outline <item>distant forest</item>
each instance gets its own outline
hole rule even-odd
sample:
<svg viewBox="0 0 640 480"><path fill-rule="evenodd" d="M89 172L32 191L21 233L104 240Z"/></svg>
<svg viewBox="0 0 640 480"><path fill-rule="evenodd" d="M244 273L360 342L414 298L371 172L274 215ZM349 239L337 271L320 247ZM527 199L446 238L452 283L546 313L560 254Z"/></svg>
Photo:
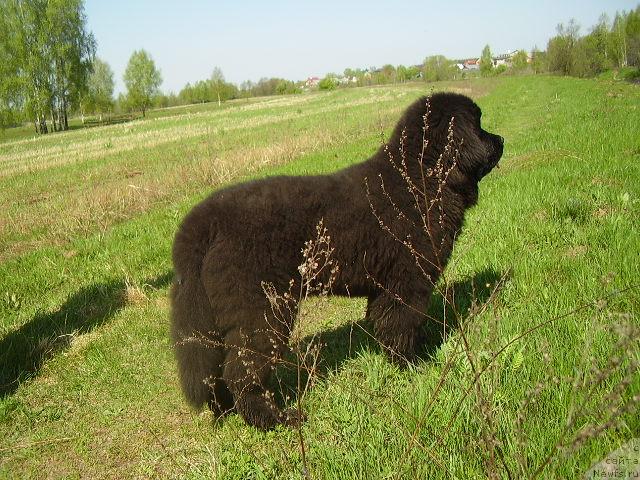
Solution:
<svg viewBox="0 0 640 480"><path fill-rule="evenodd" d="M0 129L31 122L36 132L43 134L68 128L68 117L74 115L102 122L114 121L123 115L144 114L151 108L214 102L221 104L227 100L260 96L294 94L313 89L329 90L337 88L398 83L410 81L430 81L451 80L481 76L546 73L584 77L593 77L613 70L622 78L633 80L640 78L640 5L634 10L618 12L612 20L605 15L585 35L580 34L580 26L572 20L557 27L557 35L549 39L545 50L517 51L495 56L487 44L479 56L456 60L437 55L427 57L421 64L345 69L342 74L330 73L324 77L295 81L279 78L264 78L256 82L246 81L238 85L226 81L221 68L214 67L210 78L187 84L179 93L160 91L162 77L151 56L145 50L133 51L123 77L127 92L114 97L114 73L108 64L96 56L97 45L93 34L88 31L83 0L0 0Z"/></svg>

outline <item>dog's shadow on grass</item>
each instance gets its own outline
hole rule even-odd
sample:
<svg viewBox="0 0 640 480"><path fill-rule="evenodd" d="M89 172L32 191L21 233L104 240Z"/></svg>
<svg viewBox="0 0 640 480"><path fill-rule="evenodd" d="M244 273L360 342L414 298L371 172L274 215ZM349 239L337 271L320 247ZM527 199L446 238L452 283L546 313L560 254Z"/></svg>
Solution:
<svg viewBox="0 0 640 480"><path fill-rule="evenodd" d="M427 314L428 320L425 325L426 342L419 356L420 360L429 361L442 345L450 333L457 328L459 319L467 318L474 307L481 306L490 299L492 291L505 275L492 269L485 269L472 276L456 282L450 286L445 299L441 292L434 292ZM301 345L307 345L312 341L322 346L314 374L321 377L332 371L340 369L343 363L361 351L383 352L383 347L374 339L372 323L362 319L360 321L343 325L335 329L323 332L315 336L304 338ZM281 393L280 397L285 396L291 401L296 399L297 371L291 366L277 369L278 385L275 389ZM289 365L295 364L296 360L294 356L288 356ZM303 385L308 375L307 371L302 371Z"/></svg>
<svg viewBox="0 0 640 480"><path fill-rule="evenodd" d="M82 288L70 296L56 311L36 314L32 319L0 339L0 399L13 394L21 382L36 376L47 359L67 349L76 335L87 333L106 322L127 304L127 286L125 280L115 280L108 282L98 283ZM173 276L171 271L143 283L154 288L163 288L169 284Z"/></svg>

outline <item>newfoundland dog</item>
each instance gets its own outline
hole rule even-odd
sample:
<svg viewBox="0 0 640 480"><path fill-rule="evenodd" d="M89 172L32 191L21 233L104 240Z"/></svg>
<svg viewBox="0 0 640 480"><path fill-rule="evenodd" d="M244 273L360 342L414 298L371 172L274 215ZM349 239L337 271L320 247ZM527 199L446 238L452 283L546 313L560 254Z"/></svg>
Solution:
<svg viewBox="0 0 640 480"><path fill-rule="evenodd" d="M267 387L276 356L284 347L294 318L277 318L263 289L264 281L280 293L286 291L299 275L304 243L315 237L320 220L330 237L334 265L331 294L367 297L367 319L373 322L374 334L392 360L400 363L414 360L421 346L426 310L434 285L446 264L455 239L462 226L465 210L477 202L479 181L497 165L503 150L503 138L481 129L481 109L468 97L452 93L437 93L413 102L401 117L388 142L365 161L328 175L271 177L220 189L192 209L179 227L172 250L175 278L171 291L172 331L182 389L188 402L197 408L207 403L216 416L235 410L250 424L262 429L299 420L279 409Z"/></svg>

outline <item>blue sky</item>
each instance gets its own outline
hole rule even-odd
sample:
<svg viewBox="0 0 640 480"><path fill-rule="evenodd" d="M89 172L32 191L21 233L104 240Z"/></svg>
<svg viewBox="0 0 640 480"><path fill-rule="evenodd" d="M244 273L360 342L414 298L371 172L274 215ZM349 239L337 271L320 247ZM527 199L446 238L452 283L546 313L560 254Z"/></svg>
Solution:
<svg viewBox="0 0 640 480"><path fill-rule="evenodd" d="M220 1L186 0L175 2L160 0L87 0L85 5L89 28L95 35L98 45L97 54L111 65L116 77L116 91L123 91L122 75L132 51L143 48L151 54L162 73L164 91L178 92L186 83L208 78L216 65L221 68L227 80L236 83L272 76L298 80L313 75L322 76L329 72L341 73L346 67L363 68L387 64L419 64L428 55L443 54L451 58L478 56L486 43L495 54L517 49L545 48L548 38L554 35L557 24L575 18L585 33L604 12L612 18L616 11L634 9L639 1L601 0L473 1L469 0L421 1L414 0L378 1L321 0L312 2L283 0L259 1Z"/></svg>

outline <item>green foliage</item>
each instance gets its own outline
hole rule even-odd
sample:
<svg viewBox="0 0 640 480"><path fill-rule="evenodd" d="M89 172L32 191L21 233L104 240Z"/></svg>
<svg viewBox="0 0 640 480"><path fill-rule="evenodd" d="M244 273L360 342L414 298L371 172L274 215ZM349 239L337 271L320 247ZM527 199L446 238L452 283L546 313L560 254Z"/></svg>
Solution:
<svg viewBox="0 0 640 480"><path fill-rule="evenodd" d="M107 63L96 57L93 62L93 70L89 78L87 95L84 103L89 113L95 113L102 114L111 111L114 105L113 92L114 94L114 74L110 67Z"/></svg>
<svg viewBox="0 0 640 480"><path fill-rule="evenodd" d="M284 81L286 82L286 80L279 78L265 78L260 79L259 81L255 83L249 82L245 85L246 91L250 93L251 96L268 96L277 94L277 88L279 84Z"/></svg>
<svg viewBox="0 0 640 480"><path fill-rule="evenodd" d="M144 116L149 107L151 106L153 98L157 93L162 80L160 72L156 69L154 61L144 49L138 51L134 51L130 58L123 77L125 85L127 88L127 102L130 108L141 110Z"/></svg>
<svg viewBox="0 0 640 480"><path fill-rule="evenodd" d="M547 57L546 52L540 50L536 47L534 47L531 53L531 68L533 72L537 74L548 71L547 62Z"/></svg>
<svg viewBox="0 0 640 480"><path fill-rule="evenodd" d="M303 82L295 82L279 78L262 78L256 84L251 81L246 81L242 83L238 92L237 95L243 98L287 94L294 94L301 93Z"/></svg>
<svg viewBox="0 0 640 480"><path fill-rule="evenodd" d="M399 82L404 82L408 80L409 80L408 70L406 66L402 65L398 65L396 68L396 80Z"/></svg>
<svg viewBox="0 0 640 480"><path fill-rule="evenodd" d="M0 129L13 126L19 121L22 111L24 98L20 91L19 72L20 68L14 50L13 40L9 34L10 24L6 14L0 13ZM0 2L0 8L4 5Z"/></svg>
<svg viewBox="0 0 640 480"><path fill-rule="evenodd" d="M87 90L88 81L92 68L92 63L96 48L95 40L92 34L85 32L86 17L84 11L83 0L59 0L57 1L48 1L46 11L48 30L48 38L52 46L50 50L52 59L54 79L52 83L53 102L60 129L67 129L67 112L71 106L78 106L83 95ZM64 126L62 123L64 116Z"/></svg>
<svg viewBox="0 0 640 480"><path fill-rule="evenodd" d="M601 16L598 23L584 36L579 35L579 26L572 19L566 27L562 24L558 25L557 34L548 41L546 58L548 70L554 73L583 77L589 77L597 75L611 68L618 69L628 66L640 67L640 5L634 10L617 13L612 23L605 14Z"/></svg>
<svg viewBox="0 0 640 480"><path fill-rule="evenodd" d="M219 67L215 67L212 73L210 80L210 86L217 101L219 106L221 105L221 101L224 99L225 93L225 79L222 71Z"/></svg>
<svg viewBox="0 0 640 480"><path fill-rule="evenodd" d="M566 75L570 75L574 72L575 52L575 48L578 41L579 27L573 18L566 27L562 24L557 25L557 36L549 40L547 48L547 55L549 71Z"/></svg>
<svg viewBox="0 0 640 480"><path fill-rule="evenodd" d="M625 24L626 60L625 66L632 66L640 69L640 5L634 10L626 13Z"/></svg>
<svg viewBox="0 0 640 480"><path fill-rule="evenodd" d="M528 57L527 52L523 50L520 50L515 53L511 59L511 67L516 74L523 71L527 68L528 64Z"/></svg>
<svg viewBox="0 0 640 480"><path fill-rule="evenodd" d="M495 67L491 73L495 75L500 75L506 72L507 72L508 68L506 64L501 64L496 67Z"/></svg>
<svg viewBox="0 0 640 480"><path fill-rule="evenodd" d="M614 66L621 67L626 66L627 58L627 45L628 41L626 33L627 18L624 14L617 12L613 21L609 37L608 53Z"/></svg>
<svg viewBox="0 0 640 480"><path fill-rule="evenodd" d="M420 78L421 71L419 67L417 66L411 66L407 67L407 76L408 80L415 80L419 78Z"/></svg>
<svg viewBox="0 0 640 480"><path fill-rule="evenodd" d="M184 104L184 102L181 102L180 97L172 92L167 93L160 93L154 97L153 106L155 108L163 108L179 106Z"/></svg>
<svg viewBox="0 0 640 480"><path fill-rule="evenodd" d="M381 85L395 83L396 81L396 68L390 64L385 64L380 70L375 73L376 79L376 83Z"/></svg>
<svg viewBox="0 0 640 480"><path fill-rule="evenodd" d="M289 94L294 94L301 93L301 88L294 83L296 82L284 80L280 80L276 87L276 93L280 95Z"/></svg>
<svg viewBox="0 0 640 480"><path fill-rule="evenodd" d="M434 55L426 58L423 63L423 77L425 81L431 82L455 79L458 73L458 69L453 62L442 55Z"/></svg>
<svg viewBox="0 0 640 480"><path fill-rule="evenodd" d="M222 71L216 66L211 77L206 80L201 80L192 85L188 83L179 93L177 98L178 104L189 104L215 102L220 106L222 102L239 97L239 89L234 85L225 81Z"/></svg>
<svg viewBox="0 0 640 480"><path fill-rule="evenodd" d="M636 81L640 80L640 68L635 68L627 67L619 70L619 76L623 79L629 81Z"/></svg>
<svg viewBox="0 0 640 480"><path fill-rule="evenodd" d="M344 77L349 80L347 85L352 86L360 86L371 85L373 82L370 72L367 71L360 68L356 69L348 68L344 70ZM355 79L355 82L352 81Z"/></svg>
<svg viewBox="0 0 640 480"><path fill-rule="evenodd" d="M494 67L493 64L492 54L489 45L487 45L483 48L480 60L480 71L482 76L489 76L492 72Z"/></svg>
<svg viewBox="0 0 640 480"><path fill-rule="evenodd" d="M628 12L618 12L616 14L609 33L608 50L608 56L613 62L615 67L625 67L630 66L640 68L640 4L636 9Z"/></svg>
<svg viewBox="0 0 640 480"><path fill-rule="evenodd" d="M348 68L344 70L342 79L338 80L337 75L329 73L328 77L333 77L336 81L336 87L347 87L377 85L384 85L418 80L422 75L422 70L421 66L408 66L402 65L394 66L389 63L380 68L372 67L365 69L358 68L356 69Z"/></svg>
<svg viewBox="0 0 640 480"><path fill-rule="evenodd" d="M0 111L10 113L19 108L32 120L38 133L46 133L51 130L64 130L68 128L68 111L79 106L80 99L86 91L91 62L95 52L95 38L87 30L83 2L79 0L46 1L42 0L0 0L0 61L3 65L0 77Z"/></svg>
<svg viewBox="0 0 640 480"><path fill-rule="evenodd" d="M130 112L134 110L134 106L129 104L129 97L124 93L119 93L116 102L115 106L118 113Z"/></svg>
<svg viewBox="0 0 640 480"><path fill-rule="evenodd" d="M328 75L322 79L318 84L318 88L321 90L333 90L338 86L338 82L336 78L332 75Z"/></svg>
<svg viewBox="0 0 640 480"><path fill-rule="evenodd" d="M192 85L188 83L181 91L179 95L184 104L204 103L212 101L212 89L210 86L209 81L203 81L201 80Z"/></svg>

